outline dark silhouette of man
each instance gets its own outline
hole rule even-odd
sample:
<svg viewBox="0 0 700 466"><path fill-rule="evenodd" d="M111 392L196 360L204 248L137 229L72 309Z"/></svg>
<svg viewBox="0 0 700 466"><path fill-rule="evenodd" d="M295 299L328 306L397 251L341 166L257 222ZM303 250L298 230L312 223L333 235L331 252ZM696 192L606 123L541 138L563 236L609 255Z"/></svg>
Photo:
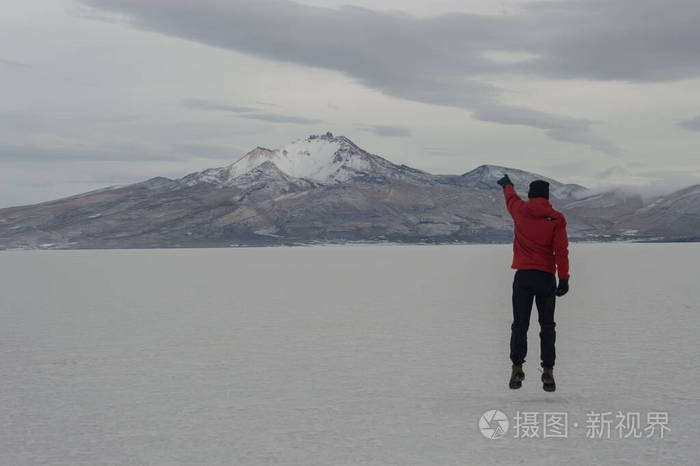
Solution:
<svg viewBox="0 0 700 466"><path fill-rule="evenodd" d="M556 297L561 297L569 291L569 275L568 242L565 217L559 212L553 209L549 201L549 183L542 180L537 180L530 183L527 201L523 201L517 194L507 174L497 182L503 188L507 210L514 220L513 267L515 271L512 300L513 308L513 322L511 327L510 356L513 365L509 386L512 390L520 388L525 375L522 368L527 351L527 334L533 302L536 303L540 328L540 349L543 389L552 393L556 388L553 373L555 358L555 329L554 314ZM560 278L557 286L555 274Z"/></svg>

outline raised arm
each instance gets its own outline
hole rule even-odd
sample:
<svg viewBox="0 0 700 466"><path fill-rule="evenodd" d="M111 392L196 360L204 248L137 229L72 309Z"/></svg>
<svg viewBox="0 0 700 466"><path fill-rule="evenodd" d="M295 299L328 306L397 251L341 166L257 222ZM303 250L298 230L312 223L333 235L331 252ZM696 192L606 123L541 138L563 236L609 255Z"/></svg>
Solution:
<svg viewBox="0 0 700 466"><path fill-rule="evenodd" d="M512 183L510 179L506 173L502 178L496 182L503 188L506 204L507 209L512 217L514 213L514 209L517 209L523 201L519 197L515 191Z"/></svg>
<svg viewBox="0 0 700 466"><path fill-rule="evenodd" d="M507 209L512 216L520 207L523 202L516 192L512 184L507 184L504 188L504 193L506 205Z"/></svg>

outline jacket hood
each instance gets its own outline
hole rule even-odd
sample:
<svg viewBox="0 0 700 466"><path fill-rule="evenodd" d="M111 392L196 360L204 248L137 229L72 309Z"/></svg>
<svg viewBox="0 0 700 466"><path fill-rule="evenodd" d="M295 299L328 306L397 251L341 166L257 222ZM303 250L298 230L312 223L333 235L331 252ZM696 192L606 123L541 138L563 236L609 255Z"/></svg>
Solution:
<svg viewBox="0 0 700 466"><path fill-rule="evenodd" d="M559 213L555 211L548 200L543 198L533 198L525 201L522 207L522 211L529 216L539 218L544 218L551 217L555 218L559 217Z"/></svg>

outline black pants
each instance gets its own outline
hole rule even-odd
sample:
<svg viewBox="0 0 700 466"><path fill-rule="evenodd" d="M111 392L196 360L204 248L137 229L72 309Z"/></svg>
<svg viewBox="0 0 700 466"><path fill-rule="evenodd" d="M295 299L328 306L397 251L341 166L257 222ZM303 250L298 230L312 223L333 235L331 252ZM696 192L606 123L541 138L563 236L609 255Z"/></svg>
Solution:
<svg viewBox="0 0 700 466"><path fill-rule="evenodd" d="M534 299L537 307L540 327L540 354L542 367L553 367L555 360L555 324L554 320L556 280L553 274L537 270L518 270L515 274L513 285L513 322L511 328L510 357L513 364L518 365L524 363L527 352L527 335L532 307Z"/></svg>

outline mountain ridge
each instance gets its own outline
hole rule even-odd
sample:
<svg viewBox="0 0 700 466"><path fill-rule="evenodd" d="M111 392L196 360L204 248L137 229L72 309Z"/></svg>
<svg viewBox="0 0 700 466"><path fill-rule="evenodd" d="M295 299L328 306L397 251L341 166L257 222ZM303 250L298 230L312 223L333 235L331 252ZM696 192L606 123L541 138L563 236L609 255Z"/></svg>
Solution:
<svg viewBox="0 0 700 466"><path fill-rule="evenodd" d="M662 240L677 241L692 240L700 227L700 185L648 200L616 190L597 194L582 186L563 182L519 169L485 164L459 175L436 175L393 162L364 150L345 137L328 133L301 139L274 150L259 146L228 165L194 172L177 179L157 177L129 185L104 188L38 204L0 209L0 248L110 248L254 246L357 242L441 243L506 242L512 240L512 221L505 209L497 179L507 172L523 197L531 180L546 179L550 184L553 205L567 216L571 240Z"/></svg>

